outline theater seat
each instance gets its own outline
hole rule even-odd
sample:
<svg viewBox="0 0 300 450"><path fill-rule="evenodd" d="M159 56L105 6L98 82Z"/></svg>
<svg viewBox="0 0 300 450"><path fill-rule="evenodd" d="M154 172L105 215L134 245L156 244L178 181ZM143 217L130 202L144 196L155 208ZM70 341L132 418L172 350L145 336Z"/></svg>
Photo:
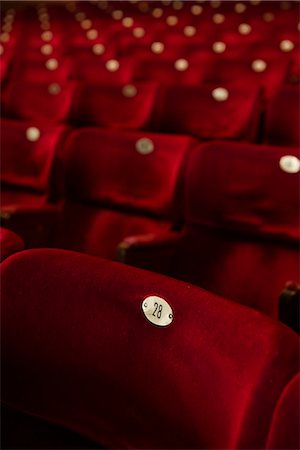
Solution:
<svg viewBox="0 0 300 450"><path fill-rule="evenodd" d="M57 83L39 83L12 81L7 84L5 89L2 93L1 103L3 116L14 119L35 120L41 121L42 120L55 123L68 121L75 88L74 83L70 82L61 84Z"/></svg>
<svg viewBox="0 0 300 450"><path fill-rule="evenodd" d="M299 129L300 117L300 108L299 103L300 89L298 85L284 85L270 101L266 113L265 141L271 145L294 146L299 146L300 142L300 133Z"/></svg>
<svg viewBox="0 0 300 450"><path fill-rule="evenodd" d="M55 189L53 179L56 155L70 129L66 126L46 123L37 120L31 121L18 121L2 119L1 128L1 145L6 150L1 152L1 217L3 226L11 229L21 236L27 246L46 245L50 230L57 218L59 211L56 205L52 204Z"/></svg>
<svg viewBox="0 0 300 450"><path fill-rule="evenodd" d="M300 229L298 212L299 202L299 174L300 166L297 149L238 143L214 142L205 146L191 155L185 177L185 226L182 232L165 237L127 237L119 247L119 253L122 261L148 268L152 261L159 260L161 269L163 265L162 256L165 260L163 272L203 287L222 296L260 310L278 319L280 295L287 282L292 281L299 284L299 261L298 246Z"/></svg>
<svg viewBox="0 0 300 450"><path fill-rule="evenodd" d="M16 234L9 230L2 227L0 227L0 260L1 262L9 256L19 251L23 250L24 246L24 243L20 237Z"/></svg>
<svg viewBox="0 0 300 450"><path fill-rule="evenodd" d="M57 234L56 246L93 254L114 259L117 245L129 234L156 233L168 230L178 218L182 205L181 190L182 175L186 158L195 142L190 137L162 135L150 133L103 130L95 128L83 128L71 134L65 148L66 200L64 211L64 219Z"/></svg>
<svg viewBox="0 0 300 450"><path fill-rule="evenodd" d="M144 82L146 83L141 83L117 85L111 84L105 85L82 83L79 88L73 105L72 116L72 121L80 126L96 126L108 128L130 129L134 130L143 129L151 129L151 121L153 109L156 99L158 87L157 83Z"/></svg>
<svg viewBox="0 0 300 450"><path fill-rule="evenodd" d="M246 55L242 60L231 58L222 58L213 60L211 64L207 66L206 72L204 78L205 82L224 83L229 82L233 83L238 87L253 87L262 88L265 98L268 100L274 96L287 78L289 64L279 56L270 55L268 51L264 57L257 53L254 53L251 59L251 52L249 51L250 55Z"/></svg>
<svg viewBox="0 0 300 450"><path fill-rule="evenodd" d="M2 313L3 319L2 340L2 401L9 408L24 416L23 424L29 416L80 434L106 448L196 449L265 449L268 435L273 448L290 448L297 441L297 431L282 412L287 408L291 415L296 414L297 404L288 400L291 380L298 371L299 345L297 335L287 328L252 310L222 299L193 286L172 279L117 263L77 253L55 250L30 250L14 256L2 263Z"/></svg>
<svg viewBox="0 0 300 450"><path fill-rule="evenodd" d="M261 106L261 99L259 90L254 88L237 88L231 83L220 86L216 84L203 84L197 87L191 86L171 86L167 87L163 90L157 106L156 117L156 125L159 130L163 132L182 133L192 135L202 140L223 139L254 141L257 139L260 120Z"/></svg>

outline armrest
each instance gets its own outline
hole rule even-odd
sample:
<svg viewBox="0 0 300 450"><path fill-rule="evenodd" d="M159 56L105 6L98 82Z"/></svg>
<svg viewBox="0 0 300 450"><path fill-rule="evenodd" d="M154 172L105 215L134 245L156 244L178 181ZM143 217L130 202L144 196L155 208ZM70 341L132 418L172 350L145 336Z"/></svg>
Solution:
<svg viewBox="0 0 300 450"><path fill-rule="evenodd" d="M0 213L1 221L1 225L11 230L20 235L23 239L27 248L46 246L50 246L53 235L55 226L59 221L62 213L62 209L60 205L45 204L47 205L35 206L29 205L8 206L2 207Z"/></svg>
<svg viewBox="0 0 300 450"><path fill-rule="evenodd" d="M157 235L153 234L138 235L125 238L117 247L117 257L118 261L131 265L145 269L165 274L170 275L172 271L172 262L177 251L178 247L182 240L183 234L179 232L174 232L170 231L165 233Z"/></svg>

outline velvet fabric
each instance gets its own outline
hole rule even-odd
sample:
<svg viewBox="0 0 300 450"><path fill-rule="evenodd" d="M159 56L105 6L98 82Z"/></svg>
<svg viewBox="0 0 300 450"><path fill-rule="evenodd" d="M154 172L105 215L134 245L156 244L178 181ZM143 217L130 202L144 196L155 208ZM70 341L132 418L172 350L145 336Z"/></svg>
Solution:
<svg viewBox="0 0 300 450"><path fill-rule="evenodd" d="M46 65L49 58L45 58L44 61L29 61L15 60L13 68L14 74L21 74L21 77L16 78L24 82L49 84L52 83L66 83L70 77L71 67L70 61L66 58L59 58L57 68L54 70L48 69Z"/></svg>
<svg viewBox="0 0 300 450"><path fill-rule="evenodd" d="M182 177L188 153L192 151L195 143L191 138L180 136L172 136L149 133L119 131L113 134L108 130L100 130L93 128L86 128L74 132L69 138L65 150L66 196L63 219L57 230L55 241L56 246L114 259L116 255L118 245L127 235L165 232L177 221L182 210ZM153 145L153 151L148 154L139 154L138 147L142 139L148 139L148 144Z"/></svg>
<svg viewBox="0 0 300 450"><path fill-rule="evenodd" d="M134 234L142 234L149 233L160 234L171 228L172 222L169 220L146 216L137 212L107 208L73 202L67 202L60 223L56 226L55 239L53 245L56 247L70 249L115 260L117 256L117 246L127 236Z"/></svg>
<svg viewBox="0 0 300 450"><path fill-rule="evenodd" d="M37 120L31 121L23 121L5 120L3 119L1 125L1 142L3 149L1 153L1 173L2 187L6 186L18 188L22 190L30 189L40 193L48 193L50 185L50 178L56 151L67 131L67 127L60 125L43 123ZM26 136L27 130L32 127L37 128L40 134L37 140L31 142Z"/></svg>
<svg viewBox="0 0 300 450"><path fill-rule="evenodd" d="M97 58L96 60L86 61L84 65L81 61L73 60L72 67L72 72L75 78L85 81L89 83L97 83L102 85L111 83L118 84L130 83L132 76L133 64L130 58L119 58L118 61L119 65L117 69L112 71L108 70L106 66L107 62L111 60L105 55L105 57L102 61Z"/></svg>
<svg viewBox="0 0 300 450"><path fill-rule="evenodd" d="M300 376L299 372L284 389L276 407L273 417L267 443L267 449L295 449L299 448L300 438L299 426L300 420L299 408L300 400Z"/></svg>
<svg viewBox="0 0 300 450"><path fill-rule="evenodd" d="M221 101L216 100L213 96L214 91L219 85L208 84L195 87L187 86L172 86L166 87L163 93L158 107L157 120L158 125L163 132L167 132L180 133L192 135L200 139L226 139L255 141L258 135L261 107L259 91L254 88L237 88L232 84L229 83L221 86L228 91L228 99Z"/></svg>
<svg viewBox="0 0 300 450"><path fill-rule="evenodd" d="M71 82L62 84L54 83L39 83L12 81L8 83L2 94L2 116L9 117L14 119L41 120L56 122L66 122L69 118L70 110L75 88L75 84Z"/></svg>
<svg viewBox="0 0 300 450"><path fill-rule="evenodd" d="M300 89L298 85L286 85L281 88L268 105L266 116L265 141L271 145L288 146L296 147L300 145L300 130L299 132L300 114L299 105Z"/></svg>
<svg viewBox="0 0 300 450"><path fill-rule="evenodd" d="M188 137L163 135L150 133L117 131L113 133L109 130L100 130L93 127L74 131L70 136L66 145L66 182L67 196L78 201L87 202L93 202L99 205L112 205L152 214L162 217L168 217L172 209L179 179L183 169L185 160L190 149L194 145L194 141ZM144 141L150 150L148 154L142 154L139 148Z"/></svg>
<svg viewBox="0 0 300 450"><path fill-rule="evenodd" d="M207 67L204 78L204 82L223 83L231 82L237 87L251 87L255 86L262 89L265 97L268 100L274 96L277 91L287 78L288 74L289 63L282 58L278 53L272 54L268 51L263 55L258 53L259 49L254 53L252 58L245 57L241 60L234 58L230 59L223 57L214 60L211 65ZM258 59L262 59L266 64L265 70L259 71L253 70L252 63Z"/></svg>
<svg viewBox="0 0 300 450"><path fill-rule="evenodd" d="M296 149L220 142L203 145L190 155L185 176L185 214L183 231L177 234L177 239L157 236L151 239L147 245L142 237L132 238L128 237L122 242L125 246L122 256L123 261L141 267L157 270L188 282L195 284L224 297L259 310L277 319L279 314L280 295L287 282L299 283L299 217L298 213L299 197L299 174L284 172L279 165L280 158L286 154L297 155ZM157 266L155 259L160 262ZM288 304L283 309L288 309Z"/></svg>
<svg viewBox="0 0 300 450"><path fill-rule="evenodd" d="M20 236L19 236L13 232L5 228L1 227L0 228L0 262L1 262L9 256L15 253L24 249L24 243Z"/></svg>
<svg viewBox="0 0 300 450"><path fill-rule="evenodd" d="M103 85L103 86L88 84L81 85L78 92L73 106L72 119L75 123L82 125L97 126L109 128L132 129L149 129L149 125L158 87L156 83L150 83L146 82L132 85Z"/></svg>
<svg viewBox="0 0 300 450"><path fill-rule="evenodd" d="M297 243L300 235L298 210L299 202L299 173L288 173L280 167L281 158L287 155L300 156L297 148L289 148L247 144L214 142L191 155L186 176L186 223L191 224L200 224L248 233L260 236L271 237Z"/></svg>
<svg viewBox="0 0 300 450"><path fill-rule="evenodd" d="M4 318L2 332L2 400L11 408L77 432L109 448L134 448L261 449L266 447L270 427L274 427L274 411L285 388L298 371L299 355L299 342L296 334L259 313L224 300L193 286L162 276L86 255L56 250L30 250L13 256L2 263L2 314ZM140 304L148 295L157 295L165 299L172 307L174 319L168 327L155 327L143 315ZM286 427L277 414L283 440Z"/></svg>
<svg viewBox="0 0 300 450"><path fill-rule="evenodd" d="M2 119L1 128L1 141L2 145L1 160L1 211L2 225L19 234L23 239L27 248L50 245L53 238L54 226L60 217L60 206L50 203L56 195L58 190L55 184L59 184L59 179L55 175L57 154L62 147L70 128L62 125L48 123L41 121L18 121ZM29 141L27 135L29 127L36 127L40 135L37 140Z"/></svg>
<svg viewBox="0 0 300 450"><path fill-rule="evenodd" d="M176 70L174 65L175 63L175 59L159 59L156 63L153 59L153 56L148 58L137 60L134 67L133 78L135 80L161 80L162 84L181 85L199 85L203 80L204 76L204 72L196 61L192 61L185 70ZM201 61L204 68L205 65L205 58Z"/></svg>
<svg viewBox="0 0 300 450"><path fill-rule="evenodd" d="M171 272L173 276L195 284L224 297L259 310L277 319L279 315L279 302L281 293L287 281L299 282L299 249L297 243L291 244L257 236L253 236L235 231L222 230L201 226L187 226L171 266Z"/></svg>

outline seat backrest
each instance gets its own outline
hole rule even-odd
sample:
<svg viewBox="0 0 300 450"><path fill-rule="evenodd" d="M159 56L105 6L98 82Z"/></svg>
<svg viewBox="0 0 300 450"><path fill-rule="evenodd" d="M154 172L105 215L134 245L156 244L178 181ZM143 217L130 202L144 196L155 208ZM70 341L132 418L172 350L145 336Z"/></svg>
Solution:
<svg viewBox="0 0 300 450"><path fill-rule="evenodd" d="M224 85L212 84L204 84L200 86L168 86L162 93L158 107L160 111L158 119L160 129L166 132L171 132L189 134L201 139L225 139L254 141L257 137L260 118L261 107L259 90L255 88L237 88L233 85L229 83Z"/></svg>
<svg viewBox="0 0 300 450"><path fill-rule="evenodd" d="M2 114L6 117L28 120L43 120L54 123L61 122L68 122L75 87L74 83L70 82L61 84L57 83L45 83L21 82L12 80L7 85L2 94Z"/></svg>
<svg viewBox="0 0 300 450"><path fill-rule="evenodd" d="M298 337L294 332L258 313L224 300L193 286L156 274L117 263L67 251L39 249L26 251L13 256L2 263L2 310L3 324L2 355L2 400L10 407L73 430L109 448L204 448L213 449L264 448L275 408L284 388L298 371L299 356Z"/></svg>
<svg viewBox="0 0 300 450"><path fill-rule="evenodd" d="M69 129L66 126L54 124L47 124L37 120L29 121L2 120L1 127L1 143L2 147L1 156L1 180L4 185L21 189L30 189L39 193L48 193L50 188L50 181L52 168L56 153Z"/></svg>
<svg viewBox="0 0 300 450"><path fill-rule="evenodd" d="M299 203L299 181L300 165L298 149L239 143L215 142L207 145L191 156L186 177L186 221L190 224L194 223L208 225L219 228L294 241L298 240L300 235L298 207Z"/></svg>
<svg viewBox="0 0 300 450"><path fill-rule="evenodd" d="M87 128L78 130L71 134L66 145L66 187L68 197L83 202L92 202L99 205L107 205L126 208L159 216L169 216L173 206L173 202L179 178L184 165L185 158L194 142L191 138L184 136L174 136L137 132L130 132L111 130L101 130L94 128Z"/></svg>
<svg viewBox="0 0 300 450"><path fill-rule="evenodd" d="M105 85L82 83L78 91L73 107L72 119L76 124L90 126L97 126L109 128L128 129L136 130L141 129L148 129L156 97L157 87L157 83L141 83L117 85L111 84Z"/></svg>
<svg viewBox="0 0 300 450"><path fill-rule="evenodd" d="M264 95L268 99L274 95L285 80L288 74L289 64L278 55L268 55L268 51L263 57L253 56L250 52L250 58L248 54L242 60L234 58L229 59L227 57L215 59L207 68L204 80L208 82L223 83L230 82L242 87L246 85L259 87L263 89Z"/></svg>
<svg viewBox="0 0 300 450"><path fill-rule="evenodd" d="M299 85L284 85L270 101L266 113L266 121L265 138L266 142L273 145L288 146L300 146L300 133L299 129L300 117L300 107L299 103L300 89Z"/></svg>
<svg viewBox="0 0 300 450"><path fill-rule="evenodd" d="M279 298L282 290L287 282L299 282L299 261L298 246L300 229L298 209L299 201L299 173L300 165L296 150L277 147L260 146L245 144L219 142L205 145L190 158L186 175L185 210L186 236L183 243L176 268L177 276L183 279L194 283L225 297L260 310L274 317L278 317Z"/></svg>

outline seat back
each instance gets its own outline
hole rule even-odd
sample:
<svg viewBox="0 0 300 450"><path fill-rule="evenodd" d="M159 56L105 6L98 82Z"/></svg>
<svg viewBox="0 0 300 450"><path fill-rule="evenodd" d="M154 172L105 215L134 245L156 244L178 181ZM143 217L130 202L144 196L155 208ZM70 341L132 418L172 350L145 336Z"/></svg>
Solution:
<svg viewBox="0 0 300 450"><path fill-rule="evenodd" d="M24 121L4 120L3 118L1 126L1 142L2 146L1 159L1 176L2 186L6 186L24 190L28 189L38 193L48 194L50 190L51 174L56 153L69 128L62 125L44 123L37 120L31 121Z"/></svg>
<svg viewBox="0 0 300 450"><path fill-rule="evenodd" d="M202 224L237 231L296 242L300 237L298 208L299 202L299 191L297 187L299 182L300 165L298 149L239 143L214 142L205 146L199 152L195 152L190 158L186 186L186 219L188 224Z"/></svg>
<svg viewBox="0 0 300 450"><path fill-rule="evenodd" d="M170 86L165 89L159 102L158 125L163 132L168 132L190 134L200 139L218 139L245 140L254 141L257 139L261 108L259 90L251 88L237 88L233 85L229 83L221 86L217 84L204 84L200 86Z"/></svg>
<svg viewBox="0 0 300 450"><path fill-rule="evenodd" d="M177 260L175 272L180 278L195 283L220 295L261 310L277 318L280 294L286 283L299 281L299 259L298 255L299 225L299 192L297 187L299 182L299 162L296 150L282 148L233 143L213 143L205 146L191 156L186 176L185 207L186 232Z"/></svg>
<svg viewBox="0 0 300 450"><path fill-rule="evenodd" d="M68 197L83 202L90 202L103 206L119 207L148 214L153 214L160 217L168 217L171 212L178 183L185 159L193 143L193 139L183 136L176 136L162 135L150 133L101 130L94 128L88 128L74 131L66 144L66 186Z"/></svg>
<svg viewBox="0 0 300 450"><path fill-rule="evenodd" d="M98 126L107 128L128 129L136 130L141 129L149 129L149 125L156 97L157 83L141 83L117 85L111 84L107 85L91 84L84 83L80 86L79 91L74 104L73 110L72 119L76 124L90 126Z"/></svg>
<svg viewBox="0 0 300 450"><path fill-rule="evenodd" d="M220 448L229 449L248 448L259 449L264 448L275 408L282 391L299 368L298 338L294 332L258 313L224 300L193 286L163 276L124 265L76 253L57 250L31 250L13 256L2 264L2 299L3 331L2 362L2 399L10 407L77 432L109 448ZM155 325L150 319L158 311Z"/></svg>
<svg viewBox="0 0 300 450"><path fill-rule="evenodd" d="M300 142L300 133L299 129L300 117L300 107L299 103L300 89L298 85L286 85L280 89L276 95L269 102L266 114L266 121L265 138L266 142L272 145L292 146L299 146Z"/></svg>

